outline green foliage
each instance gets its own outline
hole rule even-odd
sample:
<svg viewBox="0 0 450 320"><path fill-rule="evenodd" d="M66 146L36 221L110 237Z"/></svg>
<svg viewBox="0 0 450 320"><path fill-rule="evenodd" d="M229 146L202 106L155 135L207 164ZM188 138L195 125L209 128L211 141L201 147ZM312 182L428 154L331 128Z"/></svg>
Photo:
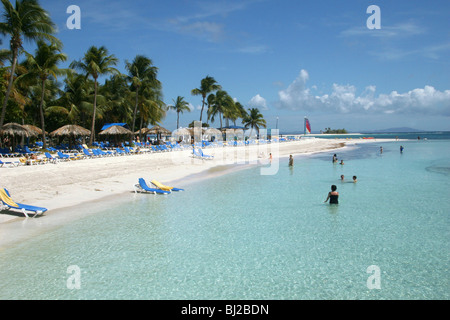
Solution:
<svg viewBox="0 0 450 320"><path fill-rule="evenodd" d="M325 128L325 131L322 132L325 134L346 134L348 133L345 128L341 129L337 129Z"/></svg>

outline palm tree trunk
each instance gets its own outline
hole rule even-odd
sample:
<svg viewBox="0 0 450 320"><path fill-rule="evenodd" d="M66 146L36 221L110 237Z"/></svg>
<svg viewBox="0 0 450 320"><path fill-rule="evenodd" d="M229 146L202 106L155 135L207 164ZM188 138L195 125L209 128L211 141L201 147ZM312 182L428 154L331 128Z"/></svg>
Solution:
<svg viewBox="0 0 450 320"><path fill-rule="evenodd" d="M137 113L138 105L138 101L139 95L138 97L139 91L139 87L137 87L136 90L135 105L133 114L132 129L133 133L135 130L135 122Z"/></svg>
<svg viewBox="0 0 450 320"><path fill-rule="evenodd" d="M97 80L95 77L94 88L94 98L93 111L93 115L91 128L90 145L92 145L94 141L95 137L95 128L96 110L97 92Z"/></svg>
<svg viewBox="0 0 450 320"><path fill-rule="evenodd" d="M177 112L177 130L179 127L179 112Z"/></svg>
<svg viewBox="0 0 450 320"><path fill-rule="evenodd" d="M142 142L142 132L143 124L144 120L143 122L143 117L141 117L139 129L139 141ZM133 137L132 135L131 140ZM130 142L131 144L131 141Z"/></svg>
<svg viewBox="0 0 450 320"><path fill-rule="evenodd" d="M0 121L0 128L3 126L6 112L6 109L8 101L12 88L15 70L17 62L18 49L13 49L13 61L10 76L8 87L4 98L3 104Z"/></svg>
<svg viewBox="0 0 450 320"><path fill-rule="evenodd" d="M39 111L40 109L41 126L43 139L43 149L46 149L46 144L45 125L44 114L43 107L45 91L45 80L42 80L42 86L41 93L40 106Z"/></svg>
<svg viewBox="0 0 450 320"><path fill-rule="evenodd" d="M201 113L200 118L200 122L202 122L202 114L204 109L205 101L205 96L203 96L202 103Z"/></svg>

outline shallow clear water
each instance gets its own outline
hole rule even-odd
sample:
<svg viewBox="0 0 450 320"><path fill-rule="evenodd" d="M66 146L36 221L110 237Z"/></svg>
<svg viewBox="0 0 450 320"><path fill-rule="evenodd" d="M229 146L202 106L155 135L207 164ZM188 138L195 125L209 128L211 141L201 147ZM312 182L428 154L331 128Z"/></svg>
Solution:
<svg viewBox="0 0 450 320"><path fill-rule="evenodd" d="M419 141L382 143L384 151L380 155L378 142L316 155L295 157L294 169L288 168L286 159L281 161L278 174L271 176L260 175L260 168L256 167L188 185L185 192L162 196L139 194L130 196L129 201L100 212L96 212L0 252L0 299L446 299L450 297L449 276L449 239L450 141ZM80 289L67 289L67 268L74 265L80 268ZM380 289L368 289L367 280L373 275L366 270L372 264L380 269ZM338 206L323 204L331 184L336 184L340 195ZM342 173L349 181L352 175L359 176L356 184L338 181ZM331 164L332 153L344 160L345 165ZM401 143L406 148L402 155L398 150Z"/></svg>

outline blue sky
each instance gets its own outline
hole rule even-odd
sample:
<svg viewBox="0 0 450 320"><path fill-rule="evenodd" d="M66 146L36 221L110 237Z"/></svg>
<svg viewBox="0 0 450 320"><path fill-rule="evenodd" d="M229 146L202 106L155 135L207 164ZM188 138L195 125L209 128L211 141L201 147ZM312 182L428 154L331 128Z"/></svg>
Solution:
<svg viewBox="0 0 450 320"><path fill-rule="evenodd" d="M275 128L277 116L280 131L303 131L303 118L308 115L314 132L326 127L343 128L354 132L399 127L410 127L427 130L450 130L450 2L441 0L423 1L347 0L343 1L327 0L255 0L227 1L205 0L130 1L106 0L41 0L41 5L49 12L59 29L58 37L64 42L64 52L69 55L69 62L81 58L90 45L104 46L121 61L117 68L125 73L125 60L131 61L138 54L145 54L159 69L158 77L163 84L164 101L169 104L178 96L183 96L192 106L192 112L182 114L180 119L182 127L199 118L201 98L190 95L191 89L199 87L201 79L208 75L214 77L230 95L247 107L258 107L264 115L269 127ZM78 5L81 10L81 30L69 30L65 24L69 15L65 12L69 5ZM370 4L379 6L381 14L381 29L367 29L366 22L371 15L365 12ZM176 115L171 111L162 124L171 130L176 128Z"/></svg>

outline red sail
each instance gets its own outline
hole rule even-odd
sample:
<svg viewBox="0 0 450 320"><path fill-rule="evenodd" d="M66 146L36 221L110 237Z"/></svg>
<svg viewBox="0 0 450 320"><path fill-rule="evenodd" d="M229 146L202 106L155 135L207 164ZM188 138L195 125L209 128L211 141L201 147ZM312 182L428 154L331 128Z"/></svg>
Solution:
<svg viewBox="0 0 450 320"><path fill-rule="evenodd" d="M309 120L306 118L305 119L305 126L306 132L310 134L311 132L311 128Z"/></svg>

